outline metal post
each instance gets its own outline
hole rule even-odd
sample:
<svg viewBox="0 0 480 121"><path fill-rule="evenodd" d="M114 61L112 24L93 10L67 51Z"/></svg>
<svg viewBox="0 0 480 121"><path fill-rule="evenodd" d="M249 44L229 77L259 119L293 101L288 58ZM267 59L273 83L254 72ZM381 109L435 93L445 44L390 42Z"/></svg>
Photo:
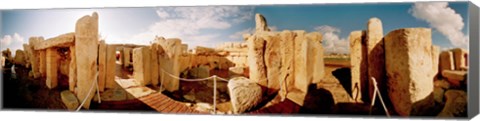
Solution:
<svg viewBox="0 0 480 121"><path fill-rule="evenodd" d="M218 76L215 75L213 76L214 82L213 97L213 102L214 114L216 114L216 77Z"/></svg>

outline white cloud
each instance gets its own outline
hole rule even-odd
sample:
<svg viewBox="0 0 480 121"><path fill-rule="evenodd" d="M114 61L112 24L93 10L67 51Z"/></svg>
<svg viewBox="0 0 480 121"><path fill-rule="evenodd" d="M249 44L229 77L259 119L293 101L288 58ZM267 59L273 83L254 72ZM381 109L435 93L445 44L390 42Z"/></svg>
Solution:
<svg viewBox="0 0 480 121"><path fill-rule="evenodd" d="M231 27L236 23L243 22L253 17L253 7L246 7L224 6L210 6L206 7L168 7L158 8L156 12L161 19L152 25L149 26L147 31L142 32L135 35L130 39L136 41L136 44L147 44L154 39L156 35L165 37L166 38L180 38L183 43L188 43L190 47L194 47L199 45L204 46L216 46L209 42L212 42L222 40L219 34L207 34L201 32L204 30L222 30L227 29Z"/></svg>
<svg viewBox="0 0 480 121"><path fill-rule="evenodd" d="M323 38L323 44L325 53L337 53L342 54L349 53L349 43L347 39L345 38L341 38L339 37L340 29L338 28L326 25L321 25L323 26L318 26L314 28L317 31L321 32L323 35L322 40Z"/></svg>
<svg viewBox="0 0 480 121"><path fill-rule="evenodd" d="M435 29L448 38L453 45L456 47L468 48L468 36L463 33L462 30L464 28L464 24L461 16L457 13L453 9L449 7L447 2L426 2L424 3L416 3L409 9L409 13L411 13L414 17L418 19L423 20L429 23L431 27Z"/></svg>
<svg viewBox="0 0 480 121"><path fill-rule="evenodd" d="M250 34L254 33L254 29L250 28L246 29L236 32L228 37L231 39L236 40L241 40L243 39L243 35L246 34Z"/></svg>
<svg viewBox="0 0 480 121"><path fill-rule="evenodd" d="M15 52L15 50L19 49L23 50L23 46L24 42L25 42L24 37L23 37L17 33L12 34L14 35L6 35L3 37L2 37L0 41L1 41L1 50L6 50L4 49L9 48L11 51L13 55Z"/></svg>

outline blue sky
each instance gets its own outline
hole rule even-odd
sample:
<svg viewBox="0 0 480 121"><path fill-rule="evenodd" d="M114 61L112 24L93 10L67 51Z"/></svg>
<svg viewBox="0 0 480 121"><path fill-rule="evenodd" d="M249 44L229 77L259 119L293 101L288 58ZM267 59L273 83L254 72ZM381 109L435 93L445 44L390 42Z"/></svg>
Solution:
<svg viewBox="0 0 480 121"><path fill-rule="evenodd" d="M169 7L121 8L77 9L53 9L31 10L1 10L0 15L1 24L0 37L2 41L1 49L10 48L14 50L22 48L22 43L28 43L28 38L32 36L42 36L46 39L74 31L75 23L77 19L85 15L89 15L95 11L99 13L99 32L107 43L121 43L148 44L157 36L163 36L167 38L179 38L191 48L198 46L214 47L224 42L243 42L241 34L252 33L254 29L254 14L259 13L264 15L270 28L277 31L286 30L305 30L309 32L318 31L324 34L323 41L326 52L348 53L348 35L353 31L366 29L366 25L369 18L376 17L382 19L384 34L399 28L416 27L425 27L432 28L432 39L434 44L444 49L456 47L468 48L468 2L427 2L425 3L402 3L362 4L324 4L302 5L287 5L235 6L210 6L188 7Z"/></svg>

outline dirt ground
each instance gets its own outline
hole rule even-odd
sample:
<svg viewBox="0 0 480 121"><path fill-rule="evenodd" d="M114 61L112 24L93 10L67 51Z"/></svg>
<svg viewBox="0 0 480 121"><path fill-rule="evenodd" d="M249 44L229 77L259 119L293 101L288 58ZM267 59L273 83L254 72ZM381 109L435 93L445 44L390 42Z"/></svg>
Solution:
<svg viewBox="0 0 480 121"><path fill-rule="evenodd" d="M16 74L12 76L10 68L4 68L2 71L3 77L2 81L3 85L2 90L3 107L6 109L19 110L46 110L51 111L53 110L64 111L67 109L62 102L60 97L60 93L63 88L56 88L51 90L46 87L45 83L45 79L37 79L29 78L28 74L29 70L22 67L17 66L15 69Z"/></svg>

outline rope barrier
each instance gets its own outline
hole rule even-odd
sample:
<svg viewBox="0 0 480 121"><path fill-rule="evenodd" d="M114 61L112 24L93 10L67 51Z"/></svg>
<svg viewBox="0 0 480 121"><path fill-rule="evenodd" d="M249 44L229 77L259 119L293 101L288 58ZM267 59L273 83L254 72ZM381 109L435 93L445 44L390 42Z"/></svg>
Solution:
<svg viewBox="0 0 480 121"><path fill-rule="evenodd" d="M378 95L381 103L388 118L389 116L390 118L390 115L387 109L380 93L377 86L377 83L374 77L371 77L373 84L374 88L374 92L373 96L372 101L370 112L371 114L371 110L375 103L376 95Z"/></svg>
<svg viewBox="0 0 480 121"><path fill-rule="evenodd" d="M181 80L182 81L188 81L192 82L197 81L202 81L209 80L213 78L214 83L213 94L213 111L215 115L216 113L216 94L217 96L216 92L217 86L216 82L217 84L217 79L219 79L219 80L228 82L230 80L223 78L219 77L216 75L211 76L206 78L196 79L187 79L178 77L166 71L162 68L160 68L163 73L162 72L162 76L164 72L165 73L171 77L177 79ZM161 90L163 82L163 80L161 80L160 89Z"/></svg>
<svg viewBox="0 0 480 121"><path fill-rule="evenodd" d="M78 112L84 104L89 96L90 96L91 92L92 91L94 86L95 86L96 83L98 88L97 78L96 77L98 77L99 72L97 70L95 77L94 83L93 81L91 88L89 89L91 90L89 90L87 95L79 106L76 111ZM98 94L99 92L98 91L100 90L97 90ZM100 98L99 99L100 101Z"/></svg>

